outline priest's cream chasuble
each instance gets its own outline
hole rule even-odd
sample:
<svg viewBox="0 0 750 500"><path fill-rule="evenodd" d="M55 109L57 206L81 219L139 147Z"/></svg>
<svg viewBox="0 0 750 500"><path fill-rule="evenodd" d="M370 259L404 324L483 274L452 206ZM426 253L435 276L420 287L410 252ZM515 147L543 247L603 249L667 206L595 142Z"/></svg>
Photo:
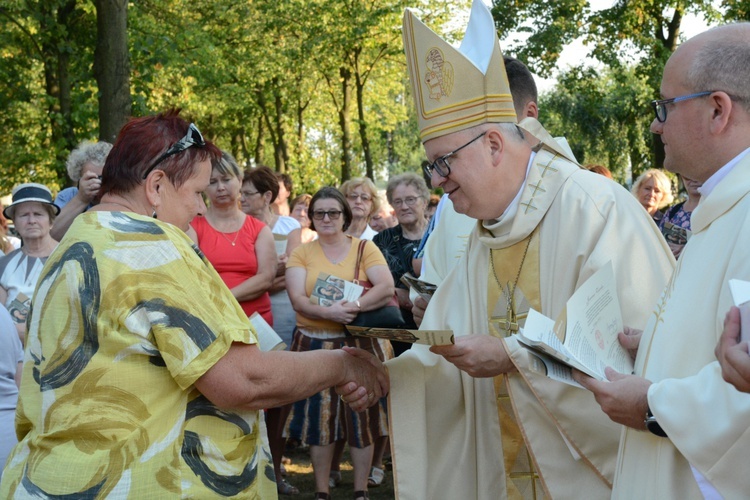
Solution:
<svg viewBox="0 0 750 500"><path fill-rule="evenodd" d="M654 308L641 341L635 368L636 373L653 382L648 392L649 406L669 438L660 438L646 432L624 429L620 447L614 497L625 499L640 498L679 499L702 498L689 465L694 466L725 499L746 498L750 495L750 475L747 470L750 453L750 395L739 392L723 381L714 348L722 332L725 315L733 303L727 281L734 278L750 281L750 155L748 155L701 201L691 217L692 236L681 255L674 275Z"/></svg>
<svg viewBox="0 0 750 500"><path fill-rule="evenodd" d="M480 334L509 335L503 343L519 371L506 377L507 394L497 380L470 377L424 347L415 345L411 350L387 363L391 379L390 410L397 497L401 499L508 498L610 498L620 427L606 417L589 392L530 373L526 354L513 337L515 325L521 325L529 304L551 318L557 317L574 291L601 267L612 260L625 324L642 327L674 267L673 257L653 222L629 192L607 178L585 171L544 145L533 158L515 215L478 223L469 237L464 256L438 289L425 314L422 329L452 328L456 335ZM515 263L525 253L520 273ZM490 254L496 254L494 274Z"/></svg>

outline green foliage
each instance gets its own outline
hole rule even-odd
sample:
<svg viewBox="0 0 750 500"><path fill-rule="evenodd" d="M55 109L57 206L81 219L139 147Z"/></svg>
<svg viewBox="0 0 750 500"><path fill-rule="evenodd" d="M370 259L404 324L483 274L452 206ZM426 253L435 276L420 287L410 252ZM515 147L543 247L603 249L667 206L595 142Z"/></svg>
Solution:
<svg viewBox="0 0 750 500"><path fill-rule="evenodd" d="M644 78L637 75L635 69L621 68L600 73L592 68L584 68L579 66L563 73L554 89L540 97L540 119L553 135L566 137L576 157L581 164L595 163L602 164L610 169L617 180L623 184L631 182L630 171L632 167L634 177L652 165L650 157L650 134L648 130L652 117L648 104L649 88Z"/></svg>

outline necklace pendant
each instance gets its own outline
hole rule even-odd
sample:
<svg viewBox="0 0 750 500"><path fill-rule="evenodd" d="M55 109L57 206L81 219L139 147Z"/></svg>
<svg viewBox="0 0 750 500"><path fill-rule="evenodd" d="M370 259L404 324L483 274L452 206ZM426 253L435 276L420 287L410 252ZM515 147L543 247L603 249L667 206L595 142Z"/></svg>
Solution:
<svg viewBox="0 0 750 500"><path fill-rule="evenodd" d="M232 240L231 245L234 247L235 246L235 242L233 241Z"/></svg>

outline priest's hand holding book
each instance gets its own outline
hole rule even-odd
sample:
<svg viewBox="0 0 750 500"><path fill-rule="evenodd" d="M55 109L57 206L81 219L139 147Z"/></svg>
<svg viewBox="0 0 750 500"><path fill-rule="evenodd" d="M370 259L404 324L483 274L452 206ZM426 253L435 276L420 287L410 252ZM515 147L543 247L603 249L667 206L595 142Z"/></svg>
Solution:
<svg viewBox="0 0 750 500"><path fill-rule="evenodd" d="M455 338L455 344L430 347L431 352L443 356L446 360L473 377L482 378L495 376L516 371L515 366L508 355L500 339L489 335L468 335Z"/></svg>
<svg viewBox="0 0 750 500"><path fill-rule="evenodd" d="M638 376L623 374L607 366L605 371L608 381L599 381L577 370L573 369L573 377L579 384L593 393L597 402L610 419L616 422L638 430L646 430L644 418L649 410L647 397L648 389L653 382Z"/></svg>

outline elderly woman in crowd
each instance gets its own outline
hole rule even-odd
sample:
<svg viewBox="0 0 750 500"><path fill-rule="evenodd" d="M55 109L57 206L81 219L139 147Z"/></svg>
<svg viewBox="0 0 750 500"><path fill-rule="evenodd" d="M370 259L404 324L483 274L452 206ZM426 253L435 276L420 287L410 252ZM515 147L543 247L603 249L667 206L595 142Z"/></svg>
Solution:
<svg viewBox="0 0 750 500"><path fill-rule="evenodd" d="M15 187L12 194L12 204L4 209L3 215L14 221L15 227L23 242L23 246L0 258L0 299L10 313L15 323L20 339L24 342L27 315L31 304L31 298L45 262L57 245L57 241L50 236L50 229L60 209L53 204L50 190L44 184L28 183Z"/></svg>
<svg viewBox="0 0 750 500"><path fill-rule="evenodd" d="M672 203L673 197L670 180L663 171L656 169L649 169L639 176L634 183L631 189L631 192L657 224L663 216L662 209Z"/></svg>
<svg viewBox="0 0 750 500"><path fill-rule="evenodd" d="M361 385L349 400L374 400L388 389L386 379L366 353L323 351L303 355L286 352L261 352L248 319L217 273L185 233L192 218L207 211L201 195L209 186L212 159L218 159L221 152L175 112L133 119L122 128L103 171L101 203L76 219L62 243L47 262L34 297L16 421L20 441L9 457L0 486L0 497L137 498L201 498L216 497L269 498L276 496L260 409L299 400L334 384Z"/></svg>
<svg viewBox="0 0 750 500"><path fill-rule="evenodd" d="M396 287L396 293L402 313L406 322L406 328L416 328L411 311L412 304L409 298L409 289L399 281L401 276L412 271L412 260L423 236L428 223L425 213L430 195L429 190L422 176L412 173L405 173L394 176L389 180L386 191L387 200L394 208L399 224L376 235L373 240L385 257ZM397 355L409 348L412 344L394 343L394 350Z"/></svg>
<svg viewBox="0 0 750 500"><path fill-rule="evenodd" d="M383 352L380 344L370 339L345 336L344 326L354 320L359 312L374 310L387 304L394 291L394 285L383 256L372 242L364 241L359 262L360 239L349 236L345 232L352 220L352 212L341 192L332 187L324 187L312 197L308 214L318 235L318 240L301 246L293 252L287 265L287 286L292 303L297 313L297 328L292 351L337 352L342 346L357 346L374 353L382 360L390 353ZM343 404L331 388L295 404L289 423L299 418L306 419L301 441L309 443L316 484L316 498L329 499L329 476L335 441L348 439L353 464L355 498L367 498L367 483L375 439L386 434L384 400L362 413L355 413ZM341 300L326 305L309 301L321 272L346 281L353 281L358 268L360 279L370 281L373 287L356 301Z"/></svg>
<svg viewBox="0 0 750 500"><path fill-rule="evenodd" d="M268 228L275 243L274 258L274 273L268 282L270 293L270 299L274 320L272 324L275 330L287 345L291 345L293 332L296 324L295 314L286 291L285 267L288 256L300 243L300 224L291 217L273 213L274 202L283 183L270 168L261 165L246 172L242 180L241 195L242 210ZM274 467L279 493L286 494L298 494L299 490L282 479L282 459L286 440L283 436L284 423L291 408L287 406L280 408L270 408L266 410L266 419Z"/></svg>
<svg viewBox="0 0 750 500"><path fill-rule="evenodd" d="M316 232L310 228L311 223L307 213L312 195L305 193L294 198L291 204L291 216L300 223L301 229L300 237L301 243L309 243L317 238Z"/></svg>
<svg viewBox="0 0 750 500"><path fill-rule="evenodd" d="M53 238L60 241L69 228L75 217L89 209L98 202L101 183L102 172L107 156L112 148L112 144L105 142L98 142L84 141L70 153L66 163L68 175L77 186L66 188L59 192L54 202L61 210L54 226L51 231Z"/></svg>
<svg viewBox="0 0 750 500"><path fill-rule="evenodd" d="M685 188L687 195L687 199L670 207L658 223L659 227L675 257L678 258L687 241L687 234L691 228L691 216L693 211L697 206L701 197L700 189L702 183L685 177L681 175L680 178Z"/></svg>
<svg viewBox="0 0 750 500"><path fill-rule="evenodd" d="M371 240L378 233L369 226L369 222L373 214L378 212L380 205L380 199L378 195L376 187L370 179L365 177L360 177L348 180L341 185L339 189L344 195L348 203L352 213L352 219L351 224L346 231L346 234L360 239Z"/></svg>
<svg viewBox="0 0 750 500"><path fill-rule="evenodd" d="M210 181L205 193L211 202L205 214L194 218L188 233L217 271L248 317L257 312L272 326L273 320L269 290L276 272L276 256L273 236L269 228L262 222L245 214L239 207L240 191L243 173L230 153L222 152L221 157L213 160Z"/></svg>

